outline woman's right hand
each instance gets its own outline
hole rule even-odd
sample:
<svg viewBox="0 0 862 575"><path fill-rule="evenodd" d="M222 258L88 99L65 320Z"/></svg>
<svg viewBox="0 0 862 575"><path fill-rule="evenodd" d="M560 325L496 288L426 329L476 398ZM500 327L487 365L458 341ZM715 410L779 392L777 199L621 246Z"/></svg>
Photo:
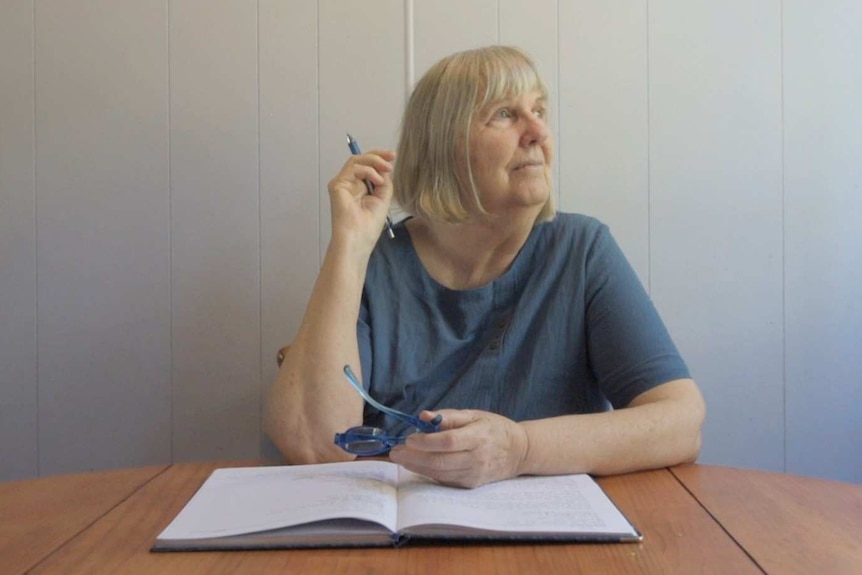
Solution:
<svg viewBox="0 0 862 575"><path fill-rule="evenodd" d="M341 170L328 184L328 188L330 196L333 240L340 238L351 242L355 247L359 241L370 253L383 230L393 194L391 174L396 153L391 150L375 150L359 155L351 156L344 165ZM371 182L375 188L373 194L369 193L364 180Z"/></svg>

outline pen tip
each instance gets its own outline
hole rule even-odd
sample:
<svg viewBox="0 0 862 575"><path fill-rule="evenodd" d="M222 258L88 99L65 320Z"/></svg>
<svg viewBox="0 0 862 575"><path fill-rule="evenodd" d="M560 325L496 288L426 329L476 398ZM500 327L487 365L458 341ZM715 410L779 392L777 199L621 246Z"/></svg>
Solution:
<svg viewBox="0 0 862 575"><path fill-rule="evenodd" d="M352 137L348 132L346 135L348 144L352 141Z"/></svg>

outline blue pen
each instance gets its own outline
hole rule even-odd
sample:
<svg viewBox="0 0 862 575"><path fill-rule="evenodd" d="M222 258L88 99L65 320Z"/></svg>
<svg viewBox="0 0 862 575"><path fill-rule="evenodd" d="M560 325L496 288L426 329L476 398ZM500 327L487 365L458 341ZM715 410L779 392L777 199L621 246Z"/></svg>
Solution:
<svg viewBox="0 0 862 575"><path fill-rule="evenodd" d="M353 155L357 155L361 154L358 144L354 138L347 132L347 142L350 150ZM386 221L386 225L389 237L394 238L395 236L391 219L387 214ZM374 190L374 186L372 182L366 179L364 182L369 194L373 194Z"/></svg>

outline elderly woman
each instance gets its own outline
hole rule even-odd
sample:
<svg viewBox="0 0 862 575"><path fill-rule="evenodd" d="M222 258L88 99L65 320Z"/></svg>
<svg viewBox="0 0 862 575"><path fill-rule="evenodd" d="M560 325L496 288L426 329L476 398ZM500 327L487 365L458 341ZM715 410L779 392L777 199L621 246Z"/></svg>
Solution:
<svg viewBox="0 0 862 575"><path fill-rule="evenodd" d="M398 151L377 150L351 157L330 183L332 237L305 316L268 396L265 424L271 438L290 463L331 462L355 457L332 442L334 435L354 426L376 426L392 437L408 433L407 423L366 405L344 377L344 365L350 365L372 397L384 405L437 424L439 431L413 434L389 451L390 460L444 483L470 487L523 474L619 473L695 460L699 452L705 407L698 389L641 284L605 226L588 216L555 213L552 190L553 137L547 122L547 88L530 58L515 48L492 47L453 54L433 66L416 86L405 111ZM411 216L395 226L394 240L381 234L393 198ZM365 180L377 188L370 195Z"/></svg>

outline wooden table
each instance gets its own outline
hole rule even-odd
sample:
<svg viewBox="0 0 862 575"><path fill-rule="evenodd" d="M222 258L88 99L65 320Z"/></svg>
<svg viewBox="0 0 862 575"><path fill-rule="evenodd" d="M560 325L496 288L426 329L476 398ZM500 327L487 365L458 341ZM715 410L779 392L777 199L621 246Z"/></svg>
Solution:
<svg viewBox="0 0 862 575"><path fill-rule="evenodd" d="M804 478L790 475L702 465L692 465L599 479L604 490L645 536L640 544L584 544L439 546L392 549L350 549L168 553L148 552L156 536L183 506L214 468L241 464L220 462L161 466L0 483L0 574L194 574L198 573L377 574L506 574L647 573L666 574L725 573L737 575L764 573L793 573L823 575L862 574L862 486Z"/></svg>

